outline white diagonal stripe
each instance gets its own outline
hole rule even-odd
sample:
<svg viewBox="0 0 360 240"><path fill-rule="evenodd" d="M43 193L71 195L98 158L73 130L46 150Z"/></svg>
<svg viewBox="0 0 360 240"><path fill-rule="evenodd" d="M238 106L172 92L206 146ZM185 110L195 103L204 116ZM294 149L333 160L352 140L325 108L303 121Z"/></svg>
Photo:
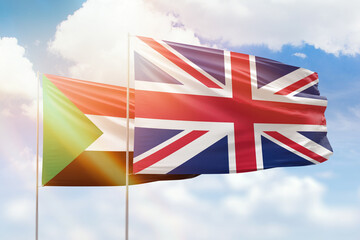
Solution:
<svg viewBox="0 0 360 240"><path fill-rule="evenodd" d="M314 132L327 132L327 128L325 125L287 124L254 124L255 148L256 153L257 169L263 169L263 161L261 140L261 136L265 137L288 150L314 163L318 163L318 162L291 148L277 140L273 138L264 132L269 131L274 131L278 132L288 138L292 140L302 146L327 159L332 155L332 152L324 147L309 139L297 132L303 131Z"/></svg>
<svg viewBox="0 0 360 240"><path fill-rule="evenodd" d="M229 162L229 172L232 173L236 172L235 142L234 131L234 123L208 122L185 121L173 120L166 120L156 119L136 118L135 123L136 127L183 130L184 131L169 139L165 142L146 152L134 158L134 163L139 161L161 149L171 143L179 139L194 130L204 130L209 131L192 142L158 162L139 172L140 173L155 174L163 174L167 173L198 154L203 150L215 143L227 135L228 140Z"/></svg>
<svg viewBox="0 0 360 240"><path fill-rule="evenodd" d="M292 148L287 145L286 145L274 138L265 133L262 135L271 141L282 147L295 154L315 164L319 164L319 162L303 154Z"/></svg>
<svg viewBox="0 0 360 240"><path fill-rule="evenodd" d="M252 98L254 100L258 100L279 102L283 102L300 104L304 104L320 106L327 106L327 100L321 99L309 98L297 96L293 96L298 93L299 89L294 94L284 95L279 95L275 93L307 76L313 73L312 71L302 68L298 69L293 72L286 75L258 89L257 84L257 79L256 60L255 56L249 55L250 65L251 82ZM315 83L311 83L300 89L303 90ZM295 79L296 76L300 78ZM302 74L301 71L305 71ZM313 81L315 82L319 80Z"/></svg>
<svg viewBox="0 0 360 240"><path fill-rule="evenodd" d="M185 130L165 141L153 148L137 156L133 159L133 163L135 163L149 156L162 149L171 143L176 141L191 132L190 130Z"/></svg>
<svg viewBox="0 0 360 240"><path fill-rule="evenodd" d="M193 157L199 154L199 149L204 149L204 146L210 146L215 143L219 140L217 134L213 132L207 132L207 133L196 139L177 151L176 151L158 162L143 170L138 173L141 174L166 174L171 171L178 167Z"/></svg>
<svg viewBox="0 0 360 240"><path fill-rule="evenodd" d="M308 138L297 132L291 132L283 131L279 131L279 133L290 139L295 142L302 146L319 155L327 159L332 155L332 152L324 147L320 145Z"/></svg>
<svg viewBox="0 0 360 240"><path fill-rule="evenodd" d="M198 80L182 69L158 52L139 39L137 39L134 44L135 49L134 50L139 53L143 57L155 65L178 81L184 85L176 84L171 84L155 82L140 81L135 78L135 88L138 90L157 91L164 92L188 94L201 95L207 96L232 97L232 91L230 81L231 83L231 79L226 79L226 85L221 84L223 88L210 88L206 86ZM229 60L226 54L223 61ZM225 67L231 67L231 64L225 64ZM225 71L229 71L226 68Z"/></svg>
<svg viewBox="0 0 360 240"><path fill-rule="evenodd" d="M300 93L305 90L317 84L320 81L317 79L309 83L302 87L301 87L294 91L288 94L290 96L294 96L299 93Z"/></svg>
<svg viewBox="0 0 360 240"><path fill-rule="evenodd" d="M193 68L197 70L199 72L217 85L223 88L225 87L224 85L208 73L198 66L192 62L184 56L175 50L163 41L156 41L163 46L178 57Z"/></svg>
<svg viewBox="0 0 360 240"><path fill-rule="evenodd" d="M277 92L295 83L304 78L309 76L315 72L302 68L300 68L283 76L260 88L271 92Z"/></svg>

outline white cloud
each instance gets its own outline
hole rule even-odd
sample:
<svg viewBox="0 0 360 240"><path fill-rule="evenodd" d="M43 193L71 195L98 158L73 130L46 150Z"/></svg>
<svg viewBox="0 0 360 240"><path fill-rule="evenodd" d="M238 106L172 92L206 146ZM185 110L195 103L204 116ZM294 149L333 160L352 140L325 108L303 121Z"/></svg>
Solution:
<svg viewBox="0 0 360 240"><path fill-rule="evenodd" d="M196 201L193 196L189 193L188 189L183 185L176 185L171 188L166 189L164 192L165 199L169 200L169 201L181 204L185 204L190 205Z"/></svg>
<svg viewBox="0 0 360 240"><path fill-rule="evenodd" d="M285 216L303 219L307 219L309 223L327 227L342 227L356 226L359 222L359 209L343 206L330 206L325 203L325 197L326 189L324 185L310 177L305 177L301 178L287 175L281 170L271 171L267 171L249 174L245 174L234 177L231 176L227 177L230 185L234 191L224 200L224 204L228 209L232 209L240 215L249 217L254 216L262 212L269 212L278 217ZM345 220L339 223L339 219Z"/></svg>
<svg viewBox="0 0 360 240"><path fill-rule="evenodd" d="M30 111L35 103L37 91L37 84L36 75L32 68L32 64L25 56L25 49L17 43L17 38L12 38L4 37L0 39L0 64L1 68L0 75L0 98L1 102L0 106L2 110L0 114L8 118L11 117L25 115L35 120L36 111Z"/></svg>
<svg viewBox="0 0 360 240"><path fill-rule="evenodd" d="M34 174L36 170L34 162L36 157L31 148L26 146L25 148L21 150L18 154L14 156L14 158L11 162L13 168L20 173L20 172L24 174L27 172L31 175L33 175Z"/></svg>
<svg viewBox="0 0 360 240"><path fill-rule="evenodd" d="M0 64L1 68L0 75L0 79L1 83L0 88L1 96L4 97L10 94L14 94L20 97L23 97L27 99L35 99L36 93L36 75L32 68L32 64L25 56L25 49L18 44L16 38L2 37L4 38L0 38Z"/></svg>
<svg viewBox="0 0 360 240"><path fill-rule="evenodd" d="M57 28L54 40L49 43L49 50L54 53L59 55L66 59L70 60L74 63L70 70L70 76L77 78L102 82L106 82L125 86L127 78L127 42L128 32L134 35L140 35L195 44L200 43L193 31L186 29L178 24L178 20L171 14L159 12L145 1L141 0L126 1L110 0L101 1L95 0L88 0L84 5L66 20L61 23Z"/></svg>
<svg viewBox="0 0 360 240"><path fill-rule="evenodd" d="M223 176L219 175L200 176L196 179L180 181L159 182L130 187L130 239L157 239L161 240L170 239L178 240L189 239L209 240L214 239L245 239L250 240L259 239L290 239L299 240L311 235L310 239L337 239L328 237L335 233L357 232L359 209L355 206L347 206L339 204L333 206L325 203L327 196L327 189L323 184L310 177L300 177L292 176L283 171L270 171ZM71 239L117 239L122 237L124 232L124 187L110 188L54 188L46 187L40 189L40 229L42 238L55 240L64 238ZM31 224L33 203L16 198L3 206L3 212L9 221L23 222L27 219L27 225ZM222 187L209 188L210 182L218 182Z"/></svg>
<svg viewBox="0 0 360 240"><path fill-rule="evenodd" d="M184 26L195 30L196 33L205 38L212 40L220 40L233 46L239 45L250 44L265 45L274 50L278 50L285 44L291 44L297 46L306 43L321 49L329 53L338 54L349 54L351 55L360 53L360 16L357 11L360 7L360 2L355 0L347 1L345 5L335 0L307 0L303 1L295 0L288 1L280 0L271 0L239 1L231 0L227 1L217 0L206 1L198 0L188 0L180 1L174 4L170 1L164 0L152 0L155 6L165 12L175 13Z"/></svg>
<svg viewBox="0 0 360 240"><path fill-rule="evenodd" d="M37 116L37 100L34 100L27 104L22 104L21 106L22 114L34 120L36 120ZM40 112L40 107L39 110ZM41 101L42 103L42 100Z"/></svg>
<svg viewBox="0 0 360 240"><path fill-rule="evenodd" d="M91 229L85 229L87 228L77 226L76 228L71 229L71 231L69 233L70 237L68 238L71 240L85 239L89 240L93 240L97 239L95 235Z"/></svg>
<svg viewBox="0 0 360 240"><path fill-rule="evenodd" d="M9 109L7 108L3 108L1 111L1 115L5 117L12 117L13 115Z"/></svg>
<svg viewBox="0 0 360 240"><path fill-rule="evenodd" d="M240 236L245 239L263 239L263 235L270 239L303 239L301 233L305 230L311 232L314 238L323 236L320 229L332 228L331 232L340 232L355 229L360 223L359 215L360 210L357 206L335 205L327 204L328 190L324 184L308 176L300 177L289 175L283 170L271 170L261 172L221 176L201 176L195 180L154 183L138 186L131 188L131 211L134 229L142 229L142 233L136 232L136 239L151 235L159 239L220 239L233 239L233 236ZM222 186L213 189L209 188L209 179L214 179ZM191 229L199 229L195 234ZM221 231L217 226L221 225ZM339 218L344 220L339 222Z"/></svg>
<svg viewBox="0 0 360 240"><path fill-rule="evenodd" d="M33 202L31 201L27 198L22 198L20 199L14 199L3 206L3 210L2 211L7 219L11 221L18 222L27 222L32 216L34 207L33 206Z"/></svg>
<svg viewBox="0 0 360 240"><path fill-rule="evenodd" d="M6 179L11 179L12 185L18 187L23 190L34 189L35 185L35 149L36 133L35 128L36 110L37 80L32 64L26 56L25 48L19 45L16 38L4 37L0 39L0 64L1 68L0 73L0 124L2 132L0 150L0 159L3 163L2 174Z"/></svg>
<svg viewBox="0 0 360 240"><path fill-rule="evenodd" d="M6 143L2 143L5 147L0 148L1 154L0 156L4 163L3 170L3 174L9 179L16 179L16 181L12 181L12 184L15 185L23 190L27 190L31 191L35 190L36 172L36 156L34 152L31 148L27 146L23 147L21 141L19 146L11 146L11 144ZM41 167L42 157L39 157L39 176L41 176ZM13 145L15 145L13 141Z"/></svg>
<svg viewBox="0 0 360 240"><path fill-rule="evenodd" d="M294 56L304 59L308 56L307 55L303 53L297 52L293 54Z"/></svg>

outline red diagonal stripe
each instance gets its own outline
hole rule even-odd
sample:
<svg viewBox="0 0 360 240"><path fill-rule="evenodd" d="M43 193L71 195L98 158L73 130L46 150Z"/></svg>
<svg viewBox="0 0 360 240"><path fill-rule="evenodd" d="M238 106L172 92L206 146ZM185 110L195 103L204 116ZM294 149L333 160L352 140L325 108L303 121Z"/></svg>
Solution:
<svg viewBox="0 0 360 240"><path fill-rule="evenodd" d="M294 83L279 91L274 94L283 95L287 95L306 85L318 79L318 74L316 73L314 73Z"/></svg>
<svg viewBox="0 0 360 240"><path fill-rule="evenodd" d="M153 39L144 37L137 37L140 39L152 48L161 54L186 72L195 78L199 81L206 86L210 88L222 88L209 79L197 70L192 67L177 56L173 53L157 42Z"/></svg>
<svg viewBox="0 0 360 240"><path fill-rule="evenodd" d="M164 158L175 152L203 135L209 131L204 131L196 130L198 131L193 131L189 133L165 147L154 153L145 158L140 161L133 164L133 173L137 173L141 171L158 162Z"/></svg>
<svg viewBox="0 0 360 240"><path fill-rule="evenodd" d="M279 141L284 144L307 156L321 163L322 162L326 161L327 159L308 149L290 139L275 131L265 131L265 133Z"/></svg>

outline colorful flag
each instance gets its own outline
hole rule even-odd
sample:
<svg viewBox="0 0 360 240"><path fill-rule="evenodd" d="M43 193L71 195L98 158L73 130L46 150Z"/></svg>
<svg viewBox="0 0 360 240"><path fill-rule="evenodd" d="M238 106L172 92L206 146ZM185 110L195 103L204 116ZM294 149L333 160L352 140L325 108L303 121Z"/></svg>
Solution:
<svg viewBox="0 0 360 240"><path fill-rule="evenodd" d="M125 185L126 149L126 88L116 86L84 81L51 75L44 75L43 80L44 113L43 120L43 161L42 182L43 186L110 186ZM196 175L178 175L174 176L158 175L130 175L130 184L136 184L162 180L180 179L193 177ZM130 89L130 167L132 171L134 105L133 107L134 90Z"/></svg>
<svg viewBox="0 0 360 240"><path fill-rule="evenodd" d="M132 76L135 80L135 145L133 168L134 173L149 174L189 174L218 173L237 173L277 167L298 166L316 164L326 161L332 153L332 149L326 137L327 131L324 113L328 101L318 93L318 74L305 69L284 64L276 61L244 54L165 41L160 41L143 37L132 37L131 59L133 63Z"/></svg>

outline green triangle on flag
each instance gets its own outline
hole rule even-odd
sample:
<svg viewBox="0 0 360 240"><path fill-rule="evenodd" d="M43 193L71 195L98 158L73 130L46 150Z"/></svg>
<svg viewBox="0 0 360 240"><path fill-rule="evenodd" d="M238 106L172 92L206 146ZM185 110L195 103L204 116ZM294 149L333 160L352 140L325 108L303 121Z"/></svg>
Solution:
<svg viewBox="0 0 360 240"><path fill-rule="evenodd" d="M43 161L42 184L43 186L47 183L59 173L78 156L90 145L103 134L97 126L85 116L83 112L78 109L45 75L43 78Z"/></svg>

